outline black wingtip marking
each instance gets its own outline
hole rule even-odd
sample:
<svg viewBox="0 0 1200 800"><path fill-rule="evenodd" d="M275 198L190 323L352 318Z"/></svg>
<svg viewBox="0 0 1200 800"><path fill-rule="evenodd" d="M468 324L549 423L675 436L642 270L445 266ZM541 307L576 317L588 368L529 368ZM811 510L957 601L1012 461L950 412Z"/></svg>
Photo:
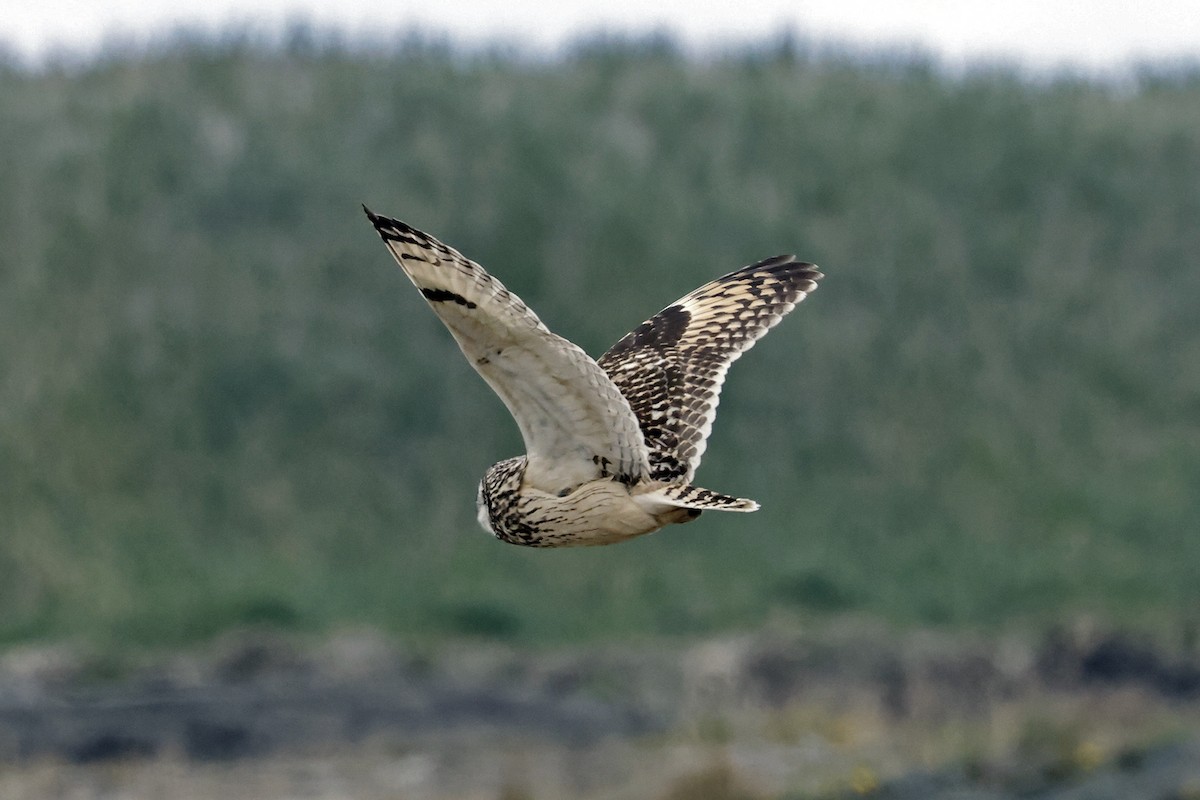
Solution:
<svg viewBox="0 0 1200 800"><path fill-rule="evenodd" d="M768 269L772 267L788 266L798 263L794 254L783 254L767 258L750 265L747 269L757 270Z"/></svg>
<svg viewBox="0 0 1200 800"><path fill-rule="evenodd" d="M386 241L399 241L421 247L422 243L416 236L419 232L402 221L376 214L363 204L363 209L379 235Z"/></svg>
<svg viewBox="0 0 1200 800"><path fill-rule="evenodd" d="M456 293L442 289L437 289L421 288L420 290L423 296L427 298L430 302L442 302L451 301L457 304L462 305L469 309L473 309L477 308L477 304Z"/></svg>
<svg viewBox="0 0 1200 800"><path fill-rule="evenodd" d="M793 255L784 254L765 259L742 268L717 279L716 283L738 283L750 276L750 283L757 287L763 285L768 275L781 287L786 287L788 291L797 290L807 294L815 290L825 275L815 264L799 260Z"/></svg>

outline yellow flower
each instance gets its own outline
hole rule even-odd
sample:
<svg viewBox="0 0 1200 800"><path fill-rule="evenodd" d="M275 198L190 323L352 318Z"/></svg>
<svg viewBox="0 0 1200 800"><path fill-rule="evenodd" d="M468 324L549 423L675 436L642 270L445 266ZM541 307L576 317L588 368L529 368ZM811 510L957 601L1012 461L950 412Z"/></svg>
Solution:
<svg viewBox="0 0 1200 800"><path fill-rule="evenodd" d="M873 770L864 765L860 765L853 770L850 779L850 786L853 791L860 795L870 794L879 788L879 782L877 777Z"/></svg>
<svg viewBox="0 0 1200 800"><path fill-rule="evenodd" d="M1073 760L1076 767L1085 770L1090 770L1095 768L1103 762L1105 755L1104 748L1094 741L1090 740L1083 740L1074 748Z"/></svg>

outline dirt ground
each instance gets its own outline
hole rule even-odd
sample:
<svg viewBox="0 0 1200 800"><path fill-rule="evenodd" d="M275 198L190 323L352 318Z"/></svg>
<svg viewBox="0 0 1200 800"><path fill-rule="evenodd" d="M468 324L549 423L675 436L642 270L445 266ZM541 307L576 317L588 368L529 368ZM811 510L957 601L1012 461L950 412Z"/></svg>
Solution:
<svg viewBox="0 0 1200 800"><path fill-rule="evenodd" d="M750 800L860 797L995 800L1000 798L1200 800L1200 658L1185 645L1174 648L1118 633L1064 628L1034 639L962 640L927 633L898 637L852 625L833 632L774 631L704 640L535 651L474 641L412 648L365 630L313 643L260 632L240 632L195 653L132 656L118 664L66 645L11 648L0 655L0 798L18 800L220 799L558 800Z"/></svg>

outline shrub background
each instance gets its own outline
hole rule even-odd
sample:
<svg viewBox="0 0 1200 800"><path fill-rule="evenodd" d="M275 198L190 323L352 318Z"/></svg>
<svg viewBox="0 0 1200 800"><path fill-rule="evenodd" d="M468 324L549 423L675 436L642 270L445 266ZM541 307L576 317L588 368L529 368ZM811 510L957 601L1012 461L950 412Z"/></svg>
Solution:
<svg viewBox="0 0 1200 800"><path fill-rule="evenodd" d="M251 622L315 631L364 622L416 637L470 632L537 642L708 631L849 613L954 629L1038 626L1084 614L1149 629L1195 625L1200 592L1200 73L1149 68L1109 82L977 68L955 75L926 58L821 51L789 40L706 58L685 57L668 39L582 41L559 58L539 59L501 48L470 52L422 39L360 47L299 30L282 46L243 37L188 39L37 69L0 66L0 638L76 635L103 641L175 644ZM617 548L539 553L492 542L474 523L474 486L489 463L522 451L515 425L388 257L361 213L359 202L432 232L495 272L554 328L596 356L629 329L697 284L758 258L792 251L827 271L822 289L733 369L698 482L763 502L753 517L714 515Z"/></svg>

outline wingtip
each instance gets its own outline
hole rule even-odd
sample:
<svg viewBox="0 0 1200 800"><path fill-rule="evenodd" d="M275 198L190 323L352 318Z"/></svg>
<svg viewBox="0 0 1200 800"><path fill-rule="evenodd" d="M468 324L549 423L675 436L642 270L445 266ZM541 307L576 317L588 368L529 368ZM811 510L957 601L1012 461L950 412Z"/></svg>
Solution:
<svg viewBox="0 0 1200 800"><path fill-rule="evenodd" d="M804 292L813 292L825 276L824 272L814 263L799 260L795 255L780 255L760 263L764 264L773 271L778 271L779 276L787 275L789 281L798 282L803 288Z"/></svg>
<svg viewBox="0 0 1200 800"><path fill-rule="evenodd" d="M378 231L382 233L385 230L393 230L403 232L411 232L416 231L410 225L400 220L375 213L364 204L361 205L368 218Z"/></svg>
<svg viewBox="0 0 1200 800"><path fill-rule="evenodd" d="M815 264L796 260L792 263L797 269L798 276L812 282L813 286L809 291L816 288L817 284L825 277L825 273Z"/></svg>
<svg viewBox="0 0 1200 800"><path fill-rule="evenodd" d="M735 271L732 275L742 272L764 269L792 274L807 274L815 280L819 280L824 274L817 265L810 262L800 260L795 254L781 254L776 256L764 259Z"/></svg>
<svg viewBox="0 0 1200 800"><path fill-rule="evenodd" d="M818 277L824 277L824 273L819 266L811 262L801 261L793 256L793 261L795 265L804 271L812 273Z"/></svg>
<svg viewBox="0 0 1200 800"><path fill-rule="evenodd" d="M397 232L406 232L410 230L409 226L398 220L374 213L363 203L362 208L378 234L385 240L396 238Z"/></svg>

